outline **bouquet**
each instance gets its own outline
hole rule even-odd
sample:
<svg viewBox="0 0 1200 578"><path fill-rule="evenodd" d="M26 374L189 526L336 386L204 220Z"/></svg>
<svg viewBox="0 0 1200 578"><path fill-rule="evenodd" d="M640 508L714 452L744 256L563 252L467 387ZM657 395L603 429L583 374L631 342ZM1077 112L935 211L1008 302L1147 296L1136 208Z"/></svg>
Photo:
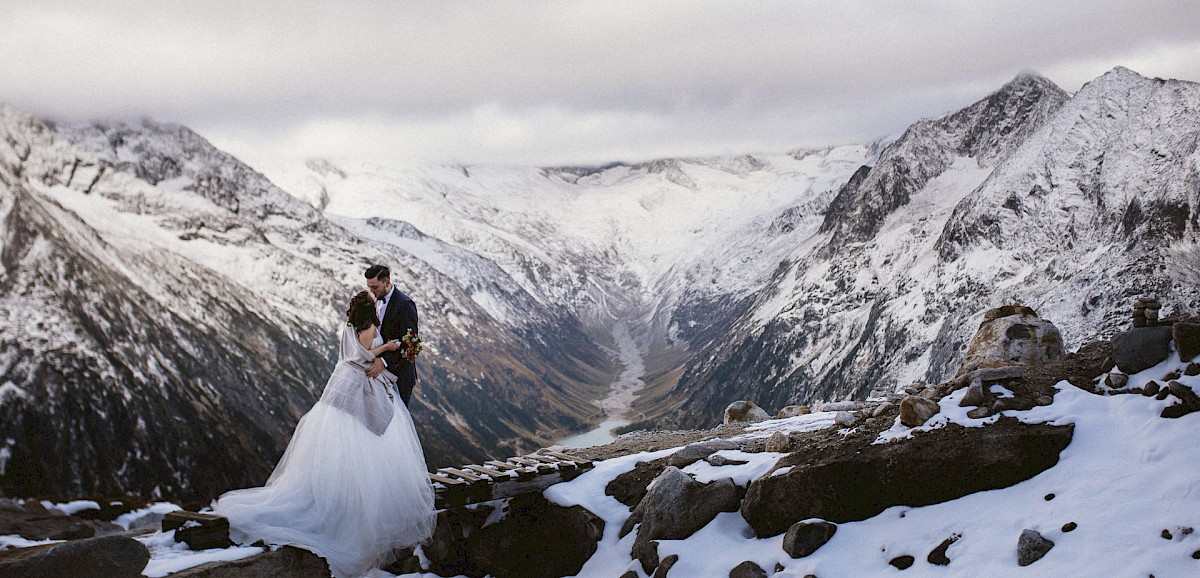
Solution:
<svg viewBox="0 0 1200 578"><path fill-rule="evenodd" d="M400 340L400 350L408 361L414 361L423 349L422 340L410 327L407 332Z"/></svg>

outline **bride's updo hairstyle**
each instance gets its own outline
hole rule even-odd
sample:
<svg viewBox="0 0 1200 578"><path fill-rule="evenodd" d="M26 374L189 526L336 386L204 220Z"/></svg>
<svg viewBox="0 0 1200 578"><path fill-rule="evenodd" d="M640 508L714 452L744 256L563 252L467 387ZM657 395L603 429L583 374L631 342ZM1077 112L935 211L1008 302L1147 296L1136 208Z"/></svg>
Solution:
<svg viewBox="0 0 1200 578"><path fill-rule="evenodd" d="M375 304L368 292L364 290L358 293L351 298L347 312L347 323L360 332L370 327L379 323L375 308Z"/></svg>

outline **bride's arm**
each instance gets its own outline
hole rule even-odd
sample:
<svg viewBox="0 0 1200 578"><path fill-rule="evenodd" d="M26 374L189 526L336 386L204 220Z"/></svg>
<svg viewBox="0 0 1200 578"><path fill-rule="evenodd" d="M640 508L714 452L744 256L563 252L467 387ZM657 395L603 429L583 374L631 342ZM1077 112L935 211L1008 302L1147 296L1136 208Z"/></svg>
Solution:
<svg viewBox="0 0 1200 578"><path fill-rule="evenodd" d="M360 332L358 335L359 343L373 355L377 357L383 353L399 349L399 345L398 341L394 340L386 342L379 346L374 348L370 348L370 344L376 336L377 330L373 325L367 329Z"/></svg>

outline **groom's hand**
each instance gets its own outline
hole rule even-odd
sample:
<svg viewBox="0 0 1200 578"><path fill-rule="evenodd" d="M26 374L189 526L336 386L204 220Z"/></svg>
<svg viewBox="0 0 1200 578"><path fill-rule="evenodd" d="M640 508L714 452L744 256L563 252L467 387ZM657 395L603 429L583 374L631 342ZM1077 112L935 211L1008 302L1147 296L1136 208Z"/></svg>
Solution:
<svg viewBox="0 0 1200 578"><path fill-rule="evenodd" d="M366 371L367 376L371 378L377 377L384 371L385 367L384 363L381 358L376 358L373 363Z"/></svg>

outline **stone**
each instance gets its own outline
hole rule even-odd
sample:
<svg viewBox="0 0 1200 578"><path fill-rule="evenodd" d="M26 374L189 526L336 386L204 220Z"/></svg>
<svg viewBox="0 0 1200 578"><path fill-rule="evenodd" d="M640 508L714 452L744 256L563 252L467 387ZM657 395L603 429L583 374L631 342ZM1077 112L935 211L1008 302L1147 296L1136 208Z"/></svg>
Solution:
<svg viewBox="0 0 1200 578"><path fill-rule="evenodd" d="M947 555L949 546L956 542L960 536L956 534L943 541L933 550L927 555L927 560L930 564L944 566L948 565L951 561Z"/></svg>
<svg viewBox="0 0 1200 578"><path fill-rule="evenodd" d="M1200 363L1190 362L1185 368L1183 372L1184 376L1193 376L1200 375Z"/></svg>
<svg viewBox="0 0 1200 578"><path fill-rule="evenodd" d="M211 562L193 568L170 574L171 578L263 578L267 577L310 578L329 578L330 572L327 562L319 556L307 550L289 546L284 546L278 550L271 551L234 561Z"/></svg>
<svg viewBox="0 0 1200 578"><path fill-rule="evenodd" d="M940 406L932 401L916 396L909 396L900 402L900 422L909 427L916 427L925 423L928 419L937 414L940 410Z"/></svg>
<svg viewBox="0 0 1200 578"><path fill-rule="evenodd" d="M782 548L791 558L803 558L815 552L832 538L836 532L837 528L836 524L824 521L802 521L794 524L787 530L782 543Z"/></svg>
<svg viewBox="0 0 1200 578"><path fill-rule="evenodd" d="M1065 533L1068 533L1078 528L1078 524L1074 522L1069 522L1060 529Z"/></svg>
<svg viewBox="0 0 1200 578"><path fill-rule="evenodd" d="M981 491L1008 487L1030 478L1056 464L1063 449L1072 441L1073 425L1024 424L1013 418L1004 418L982 427L965 428L951 424L899 442L842 447L839 451L805 446L778 460L775 471L791 466L783 473L762 476L750 482L740 512L759 538L782 534L797 522L817 518L836 523L864 520L897 505L916 507L941 503ZM884 484L863 482L863 480L889 480ZM938 484L929 483L931 476L936 476Z"/></svg>
<svg viewBox="0 0 1200 578"><path fill-rule="evenodd" d="M1053 401L1053 397L1049 395L1043 395L1036 398L1035 403L1039 406L1047 406L1052 405Z"/></svg>
<svg viewBox="0 0 1200 578"><path fill-rule="evenodd" d="M1181 360L1186 361L1190 361L1200 354L1200 322L1190 321L1182 321L1174 324L1171 329L1173 339L1178 353Z"/></svg>
<svg viewBox="0 0 1200 578"><path fill-rule="evenodd" d="M631 553L632 558L638 560L644 572L649 575L660 565L660 559L657 551L658 541L650 541L634 543Z"/></svg>
<svg viewBox="0 0 1200 578"><path fill-rule="evenodd" d="M23 504L14 503L0 512L0 535L17 535L29 540L37 541L46 540L79 540L124 531L120 526L97 520L86 520L72 516L67 516L56 510L48 510L35 499Z"/></svg>
<svg viewBox="0 0 1200 578"><path fill-rule="evenodd" d="M1182 374L1178 369L1169 372L1161 378L1163 381L1167 381L1176 380L1180 378Z"/></svg>
<svg viewBox="0 0 1200 578"><path fill-rule="evenodd" d="M128 537L111 535L27 548L0 551L0 576L7 578L26 578L65 577L85 575L92 578L134 578L142 576L142 571L150 559L149 549L138 541Z"/></svg>
<svg viewBox="0 0 1200 578"><path fill-rule="evenodd" d="M882 403L875 408L872 413L872 417L881 417L895 410L896 409L896 405L889 401Z"/></svg>
<svg viewBox="0 0 1200 578"><path fill-rule="evenodd" d="M1167 385L1166 391L1178 398L1180 402L1163 409L1160 417L1169 418L1177 418L1200 410L1200 397L1189 387L1177 381L1170 381Z"/></svg>
<svg viewBox="0 0 1200 578"><path fill-rule="evenodd" d="M1149 381L1143 388L1143 394L1147 396L1154 396L1158 394L1160 390L1160 385L1155 381Z"/></svg>
<svg viewBox="0 0 1200 578"><path fill-rule="evenodd" d="M640 575L636 571L630 570L622 574L620 578L640 578Z"/></svg>
<svg viewBox="0 0 1200 578"><path fill-rule="evenodd" d="M990 407L977 407L967 412L967 417L973 419L982 419L988 417L992 415L992 411Z"/></svg>
<svg viewBox="0 0 1200 578"><path fill-rule="evenodd" d="M767 573L763 568L752 561L744 561L733 568L729 573L729 578L767 578Z"/></svg>
<svg viewBox="0 0 1200 578"><path fill-rule="evenodd" d="M911 567L915 563L915 558L910 555L904 555L893 558L888 563L900 570L905 570Z"/></svg>
<svg viewBox="0 0 1200 578"><path fill-rule="evenodd" d="M1154 399L1158 399L1159 402L1162 402L1166 397L1171 395L1171 390L1166 389L1166 387L1158 387L1158 381L1151 381L1151 383L1146 385L1147 389L1152 386L1159 391L1158 392L1157 395L1154 395Z"/></svg>
<svg viewBox="0 0 1200 578"><path fill-rule="evenodd" d="M1121 373L1107 373L1104 382L1106 386L1115 389L1120 389L1126 386L1128 382L1128 375Z"/></svg>
<svg viewBox="0 0 1200 578"><path fill-rule="evenodd" d="M1118 334L1111 339L1114 361L1122 373L1129 374L1134 374L1154 366L1166 359L1170 353L1169 345L1172 331L1171 327L1146 327L1131 329Z"/></svg>
<svg viewBox="0 0 1200 578"><path fill-rule="evenodd" d="M803 405L789 405L780 410L776 416L776 419L784 419L808 414L812 412L810 407Z"/></svg>
<svg viewBox="0 0 1200 578"><path fill-rule="evenodd" d="M988 397L984 392L981 382L977 380L970 384L959 403L959 407L979 407L988 403Z"/></svg>
<svg viewBox="0 0 1200 578"><path fill-rule="evenodd" d="M1054 324L1037 316L1035 310L1019 305L1007 305L984 312L984 318L967 349L962 364L956 373L955 383L969 383L973 379L963 379L967 374L982 368L998 368L1016 365L1029 365L1042 364L1061 360L1065 355L1061 333Z"/></svg>
<svg viewBox="0 0 1200 578"><path fill-rule="evenodd" d="M867 403L860 401L840 401L838 402L831 402L819 403L815 405L814 411L820 412L857 411L863 409Z"/></svg>
<svg viewBox="0 0 1200 578"><path fill-rule="evenodd" d="M637 462L633 469L617 476L605 488L605 494L613 497L623 504L632 508L638 505L646 494L648 485L659 475L667 464L668 458L660 458L649 462Z"/></svg>
<svg viewBox="0 0 1200 578"><path fill-rule="evenodd" d="M942 397L940 387L931 385L926 387L919 392L916 396L932 401L936 401Z"/></svg>
<svg viewBox="0 0 1200 578"><path fill-rule="evenodd" d="M839 411L835 414L834 423L837 425L843 427L851 427L858 421L850 411Z"/></svg>
<svg viewBox="0 0 1200 578"><path fill-rule="evenodd" d="M535 578L552 578L577 574L586 562L596 551L604 530L605 521L581 506L562 507L549 501L540 493L530 493L511 498L506 506L504 518L474 531L467 538L466 547L469 558L480 571L496 576Z"/></svg>
<svg viewBox="0 0 1200 578"><path fill-rule="evenodd" d="M1168 529L1163 529L1160 535L1163 539L1167 540L1171 540L1173 539L1173 535L1171 533Z"/></svg>
<svg viewBox="0 0 1200 578"><path fill-rule="evenodd" d="M688 445L672 454L668 460L668 465L680 468L682 468L701 460L718 451L712 444L702 442Z"/></svg>
<svg viewBox="0 0 1200 578"><path fill-rule="evenodd" d="M1017 398L1011 397L1009 398L998 398L993 404L991 410L993 414L1011 410L1018 410L1025 409Z"/></svg>
<svg viewBox="0 0 1200 578"><path fill-rule="evenodd" d="M1018 565L1023 567L1028 566L1039 560L1054 547L1054 543L1044 537L1037 531L1030 529L1025 529L1021 534L1018 541L1017 553Z"/></svg>
<svg viewBox="0 0 1200 578"><path fill-rule="evenodd" d="M704 461L714 466L719 467L730 465L743 465L749 463L748 460L742 460L732 459L718 454L707 457Z"/></svg>
<svg viewBox="0 0 1200 578"><path fill-rule="evenodd" d="M678 555L673 554L662 560L652 576L652 578L665 578L668 574L669 571L679 559Z"/></svg>
<svg viewBox="0 0 1200 578"><path fill-rule="evenodd" d="M983 367L967 373L956 380L956 383L965 383L979 381L982 383L993 383L1022 378L1026 375L1025 367L1018 365L1005 365L996 367Z"/></svg>
<svg viewBox="0 0 1200 578"><path fill-rule="evenodd" d="M751 401L734 401L725 409L723 422L724 426L737 423L754 423L768 420L770 417L765 411L756 404Z"/></svg>
<svg viewBox="0 0 1200 578"><path fill-rule="evenodd" d="M233 545L229 536L230 527L228 519L212 514L200 513L181 510L166 514L162 521L162 527L164 531L175 530L174 541L187 543L189 548L193 550L202 550L216 548L227 548Z"/></svg>
<svg viewBox="0 0 1200 578"><path fill-rule="evenodd" d="M404 548L405 549L394 550L395 561L381 568L390 573L398 575L419 573L422 572L420 557L416 555L414 547Z"/></svg>
<svg viewBox="0 0 1200 578"><path fill-rule="evenodd" d="M676 467L667 466L651 485L645 497L638 503L620 531L620 536L625 536L637 525L637 541L685 539L710 522L718 513L737 511L739 504L739 491L731 478L725 478L706 484L701 484Z"/></svg>
<svg viewBox="0 0 1200 578"><path fill-rule="evenodd" d="M776 431L766 440L764 449L768 452L786 452L790 444L790 438L782 432Z"/></svg>

